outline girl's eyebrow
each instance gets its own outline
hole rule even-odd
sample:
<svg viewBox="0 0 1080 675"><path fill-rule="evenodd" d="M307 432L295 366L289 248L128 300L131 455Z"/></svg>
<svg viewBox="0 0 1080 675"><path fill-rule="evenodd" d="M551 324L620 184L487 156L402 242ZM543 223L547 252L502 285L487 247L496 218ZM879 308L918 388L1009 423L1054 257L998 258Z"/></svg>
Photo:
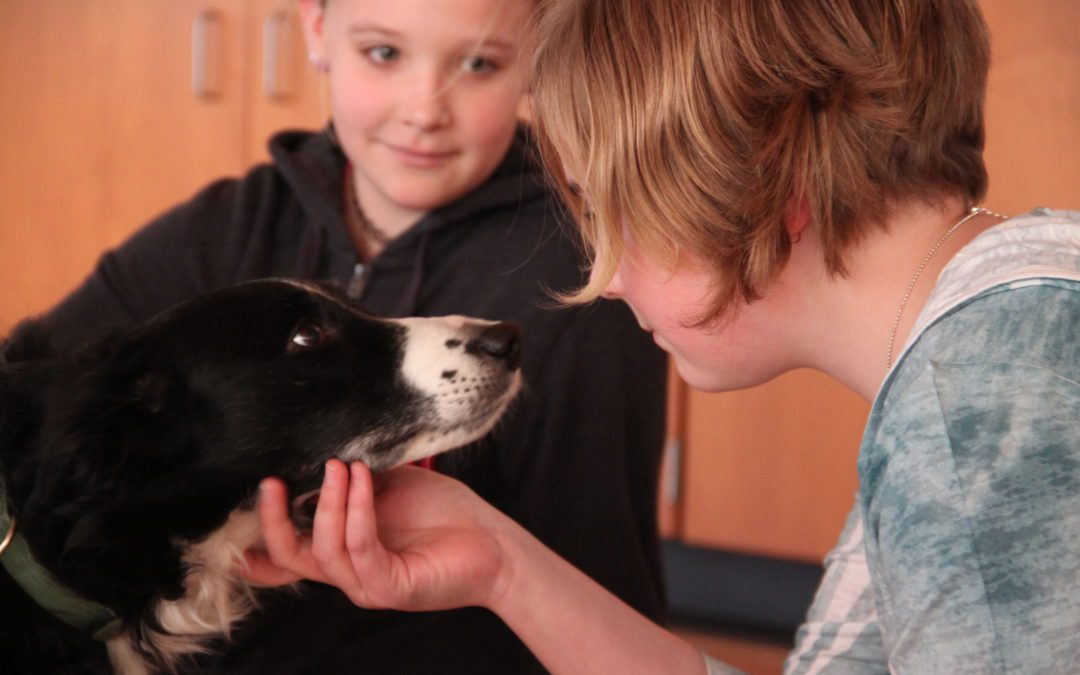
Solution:
<svg viewBox="0 0 1080 675"><path fill-rule="evenodd" d="M375 35L396 38L404 38L404 33L373 23L358 23L348 27L347 32L350 36L363 35ZM463 43L471 47L482 47L505 51L514 51L515 47L512 41L491 37L487 37L479 40L464 40Z"/></svg>
<svg viewBox="0 0 1080 675"><path fill-rule="evenodd" d="M350 35L357 34L368 34L372 33L392 37L403 37L400 32L376 24L365 23L361 24L355 24L348 27L347 31Z"/></svg>
<svg viewBox="0 0 1080 675"><path fill-rule="evenodd" d="M508 51L514 51L514 44L508 41L496 38L488 38L482 40L470 42L470 44L483 47L491 48Z"/></svg>

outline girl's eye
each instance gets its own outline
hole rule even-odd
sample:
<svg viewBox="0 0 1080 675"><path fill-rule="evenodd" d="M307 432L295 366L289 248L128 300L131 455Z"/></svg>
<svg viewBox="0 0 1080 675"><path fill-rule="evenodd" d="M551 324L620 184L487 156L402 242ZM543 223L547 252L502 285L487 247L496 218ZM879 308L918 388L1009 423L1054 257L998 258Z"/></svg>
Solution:
<svg viewBox="0 0 1080 675"><path fill-rule="evenodd" d="M594 220L595 216L581 186L575 181L569 180L566 185L568 192L572 195L574 199L578 200L581 216L585 220L590 221Z"/></svg>
<svg viewBox="0 0 1080 675"><path fill-rule="evenodd" d="M298 326L291 336L287 350L290 353L308 350L316 348L324 344L327 340L328 334L325 328L318 323L311 321L307 321Z"/></svg>
<svg viewBox="0 0 1080 675"><path fill-rule="evenodd" d="M468 57L464 60L463 67L467 72L474 73L483 73L492 72L498 69L498 65L493 61L485 57L473 55Z"/></svg>
<svg viewBox="0 0 1080 675"><path fill-rule="evenodd" d="M380 45L364 50L368 59L377 64L383 64L388 63L397 59L400 53L396 48L386 45Z"/></svg>

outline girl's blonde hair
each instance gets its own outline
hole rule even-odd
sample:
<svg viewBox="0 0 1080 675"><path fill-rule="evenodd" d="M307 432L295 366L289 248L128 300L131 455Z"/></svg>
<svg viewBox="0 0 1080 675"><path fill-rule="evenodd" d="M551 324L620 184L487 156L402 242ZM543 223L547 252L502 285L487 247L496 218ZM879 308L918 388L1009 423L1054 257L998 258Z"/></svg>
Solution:
<svg viewBox="0 0 1080 675"><path fill-rule="evenodd" d="M540 20L534 98L539 148L577 218L593 265L589 283L567 299L582 302L597 297L615 272L628 234L650 256L673 267L683 251L703 260L715 274L714 296L700 324L718 316L735 300L753 301L786 263L791 247L783 218L789 204L806 205L822 242L829 271L843 275L845 251L869 228L882 224L895 204L912 199L930 201L957 193L975 202L985 194L983 102L990 53L986 29L975 0L555 0L547 4ZM568 185L565 169L581 191Z"/></svg>

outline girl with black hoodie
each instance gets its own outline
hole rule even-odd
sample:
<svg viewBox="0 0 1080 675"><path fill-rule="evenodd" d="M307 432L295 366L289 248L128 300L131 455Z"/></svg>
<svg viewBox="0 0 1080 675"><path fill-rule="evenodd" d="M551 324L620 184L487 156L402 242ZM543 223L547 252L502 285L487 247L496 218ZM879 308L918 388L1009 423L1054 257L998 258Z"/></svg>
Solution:
<svg viewBox="0 0 1080 675"><path fill-rule="evenodd" d="M623 306L610 302L567 310L554 310L550 294L580 287L584 260L561 220L562 212L529 153L528 133L517 122L529 52L527 0L328 0L299 0L313 65L327 77L334 123L321 133L283 132L270 141L272 162L255 168L242 178L215 182L102 257L94 273L47 317L60 333L87 340L113 326L135 323L192 296L253 278L282 277L340 282L367 312L389 317L459 314L520 322L525 329L523 370L528 389L493 435L476 449L438 458L436 470L457 477L635 608L660 621L664 607L655 512L662 435L666 359ZM483 609L468 609L421 615L360 610L334 588L311 584L298 594L267 594L262 610L217 657L202 664L208 671L236 673L542 672L541 666L496 616Z"/></svg>

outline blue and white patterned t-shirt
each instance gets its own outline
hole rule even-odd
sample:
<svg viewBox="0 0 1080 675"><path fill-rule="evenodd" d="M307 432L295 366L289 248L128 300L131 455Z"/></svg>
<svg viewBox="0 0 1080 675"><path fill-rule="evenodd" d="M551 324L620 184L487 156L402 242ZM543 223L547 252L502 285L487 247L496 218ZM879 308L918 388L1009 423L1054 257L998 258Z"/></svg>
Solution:
<svg viewBox="0 0 1080 675"><path fill-rule="evenodd" d="M860 492L837 547L826 557L826 574L785 669L787 673L1073 673L1080 668L1080 212L1038 210L986 230L957 253L942 272L895 366L876 397L862 442L859 459ZM710 673L734 672L710 660Z"/></svg>

